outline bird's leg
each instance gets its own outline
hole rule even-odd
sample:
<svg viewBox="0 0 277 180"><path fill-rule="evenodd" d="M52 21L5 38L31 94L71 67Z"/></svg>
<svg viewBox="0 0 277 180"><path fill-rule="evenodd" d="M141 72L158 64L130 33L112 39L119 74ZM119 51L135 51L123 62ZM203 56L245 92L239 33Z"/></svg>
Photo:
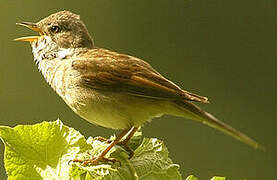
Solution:
<svg viewBox="0 0 277 180"><path fill-rule="evenodd" d="M96 140L110 144L112 141L111 139L108 139L104 137L98 136L93 138L95 140Z"/></svg>
<svg viewBox="0 0 277 180"><path fill-rule="evenodd" d="M94 156L92 159L84 160L74 160L71 162L79 162L85 165L85 166L91 164L95 165L99 163L100 161L111 162L116 162L116 160L112 158L107 158L103 157L110 151L110 149L116 145L130 130L131 128L129 129L125 129L117 136L115 140L111 142L109 146L105 149L104 150L99 156L94 158Z"/></svg>
<svg viewBox="0 0 277 180"><path fill-rule="evenodd" d="M129 140L130 140L135 133L138 129L138 127L133 127L126 138L122 141L118 142L118 145L123 146L126 151L129 152L129 159L131 159L133 157L134 153L132 149L127 145Z"/></svg>
<svg viewBox="0 0 277 180"><path fill-rule="evenodd" d="M138 129L138 127L133 127L129 132L128 136L122 141L118 142L117 145L123 146L125 150L129 153L129 159L131 159L134 154L133 150L127 145L129 140L131 139L134 134ZM112 140L99 136L97 137L94 138L94 139L99 141L107 143L111 143L112 141Z"/></svg>

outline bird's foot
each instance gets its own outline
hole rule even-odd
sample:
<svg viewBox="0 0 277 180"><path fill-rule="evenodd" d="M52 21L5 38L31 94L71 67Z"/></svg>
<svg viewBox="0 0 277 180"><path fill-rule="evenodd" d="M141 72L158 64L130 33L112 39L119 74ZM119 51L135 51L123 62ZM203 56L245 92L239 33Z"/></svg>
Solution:
<svg viewBox="0 0 277 180"><path fill-rule="evenodd" d="M97 136L97 137L92 138L95 140L96 140L110 144L112 141L112 140L105 138L101 136Z"/></svg>
<svg viewBox="0 0 277 180"><path fill-rule="evenodd" d="M80 163L85 166L93 165L97 165L103 163L114 163L119 162L120 164L120 161L114 158L96 157L98 158L94 157L93 158L84 160L76 159L72 160L72 162L79 163Z"/></svg>

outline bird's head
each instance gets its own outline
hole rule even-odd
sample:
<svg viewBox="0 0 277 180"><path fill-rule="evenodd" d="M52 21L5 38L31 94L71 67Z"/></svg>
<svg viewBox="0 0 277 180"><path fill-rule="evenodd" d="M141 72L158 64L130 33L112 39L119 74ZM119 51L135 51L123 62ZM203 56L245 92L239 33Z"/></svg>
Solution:
<svg viewBox="0 0 277 180"><path fill-rule="evenodd" d="M80 18L80 16L75 14L68 11L60 11L49 16L36 23L25 22L17 23L19 25L25 26L39 33L41 36L31 36L14 39L20 41L25 41L33 43L42 42L44 39L52 41L51 44L53 46L57 46L54 48L65 48L63 49L72 48L93 48L94 46L93 41L85 25Z"/></svg>

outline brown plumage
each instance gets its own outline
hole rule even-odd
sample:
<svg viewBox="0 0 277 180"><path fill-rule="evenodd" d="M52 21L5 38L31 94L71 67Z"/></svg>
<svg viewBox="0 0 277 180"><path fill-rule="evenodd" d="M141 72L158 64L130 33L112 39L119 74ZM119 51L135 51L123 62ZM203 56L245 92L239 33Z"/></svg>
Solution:
<svg viewBox="0 0 277 180"><path fill-rule="evenodd" d="M85 57L78 60L74 60L72 64L73 68L81 73L85 84L89 87L95 89L107 91L113 90L114 91L130 94L136 96L141 96L151 98L169 100L186 101L193 101L206 103L208 102L208 98L191 93L183 90L175 84L165 78L155 70L146 62L134 57L118 53L103 49L97 48L87 52L84 56Z"/></svg>

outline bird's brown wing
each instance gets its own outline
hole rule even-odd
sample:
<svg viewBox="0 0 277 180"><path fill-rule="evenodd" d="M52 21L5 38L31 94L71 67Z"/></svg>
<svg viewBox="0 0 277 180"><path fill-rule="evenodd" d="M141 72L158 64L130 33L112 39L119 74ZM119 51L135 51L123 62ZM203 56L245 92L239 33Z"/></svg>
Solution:
<svg viewBox="0 0 277 180"><path fill-rule="evenodd" d="M75 70L79 71L82 76L85 85L91 88L100 90L118 92L126 93L131 94L137 96L141 96L160 99L179 100L197 101L199 102L208 103L208 98L200 96L183 90L173 83L162 76L147 63L137 58L130 56L121 54L107 50L103 49L95 49L89 51L86 55L87 58L80 58L73 61L72 66Z"/></svg>

